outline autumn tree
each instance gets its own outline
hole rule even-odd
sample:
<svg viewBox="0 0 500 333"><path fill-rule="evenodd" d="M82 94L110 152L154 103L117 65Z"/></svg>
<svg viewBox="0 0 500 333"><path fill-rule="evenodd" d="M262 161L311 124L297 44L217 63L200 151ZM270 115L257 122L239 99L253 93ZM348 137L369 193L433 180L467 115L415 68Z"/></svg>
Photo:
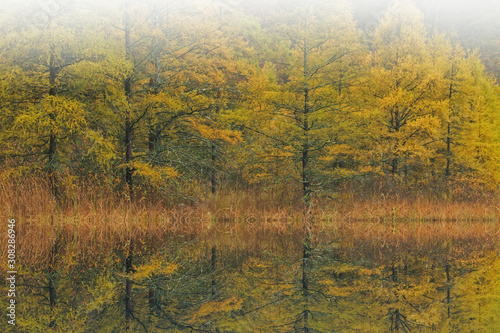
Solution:
<svg viewBox="0 0 500 333"><path fill-rule="evenodd" d="M321 172L320 157L327 147L338 143L337 136L341 118L346 112L348 103L345 98L344 91L350 78L349 68L343 60L357 50L356 31L349 9L339 4L324 7L320 4L314 2L303 6L297 6L292 14L286 15L287 19L272 27L276 40L276 57L273 61L275 65L278 90L272 101L273 108L269 116L268 124L263 132L269 139L269 147L277 149L280 156L292 162L288 173L297 175L301 186L303 202L306 208L310 208L312 192L321 187L320 176Z"/></svg>
<svg viewBox="0 0 500 333"><path fill-rule="evenodd" d="M423 23L421 13L413 6L404 2L394 5L384 16L379 26L374 33L372 50L367 63L371 70L369 78L370 82L367 94L372 97L371 106L374 117L373 140L377 145L372 148L378 150L382 157L382 162L388 167L388 171L393 175L407 174L411 165L415 166L426 161L435 153L429 144L435 140L439 126L439 120L436 113L441 106L435 95L435 90L437 75L433 70L427 33Z"/></svg>
<svg viewBox="0 0 500 333"><path fill-rule="evenodd" d="M88 28L77 21L72 24L67 23L74 17L70 13L50 20L43 30L31 26L32 34L28 35L30 39L24 43L17 44L12 40L18 37L14 32L4 37L4 44L2 48L4 69L3 76L4 91L9 92L4 101L6 117L2 117L2 121L9 120L4 125L7 130L2 133L4 145L3 156L15 158L17 169L32 169L43 160L44 169L49 180L51 190L55 196L59 197L61 181L57 179L68 160L70 144L76 134L84 131L88 118L84 100L77 92L74 79L71 74L74 67L90 61L97 61L92 51L93 47L84 32Z"/></svg>
<svg viewBox="0 0 500 333"><path fill-rule="evenodd" d="M458 45L441 36L437 36L434 42L436 55L434 56L441 78L436 88L444 105L440 114L442 125L440 130L443 140L438 150L445 158L444 175L446 179L452 178L473 183L496 183L498 165L497 144L499 135L495 125L498 121L498 114L495 110L498 102L495 96L497 89L492 80L486 73L477 53L472 51L467 52Z"/></svg>
<svg viewBox="0 0 500 333"><path fill-rule="evenodd" d="M3 83L11 91L10 98L5 100L10 106L4 110L7 117L3 119L12 121L4 126L11 129L3 132L4 148L3 157L16 166L3 171L9 172L46 171L53 191L60 194L62 185L66 188L66 197L73 195L68 190L76 185L76 177L83 181L96 175L101 179L109 179L117 157L117 145L115 141L117 125L117 119L108 104L110 100L117 100L118 96L114 80L123 77L128 69L127 64L120 60L113 43L106 35L109 31L105 21L92 8L79 8L86 20L77 19L74 10L62 11L42 29L32 26L25 28L30 31L25 41L12 42L18 37L14 32L5 36L3 64L7 74Z"/></svg>
<svg viewBox="0 0 500 333"><path fill-rule="evenodd" d="M123 172L128 195L132 199L134 198L135 178L142 178L159 186L165 179L175 177L176 173L161 156L159 145L162 132L171 124L172 120L185 114L188 108L176 97L176 91L171 85L172 78L179 74L190 63L183 55L192 53L196 46L194 41L185 38L186 30L178 29L174 31L167 30L174 24L165 19L176 10L153 1L142 4L119 1L104 7L104 16L108 23L108 27L114 27L116 31L109 31L110 41L117 51L116 56L110 63L110 67L116 67L122 70L122 75L113 75L111 83L115 88L122 87L112 98L105 100L108 106L123 125L119 134L122 144L123 158L120 167ZM118 7L121 12L121 17L114 15Z"/></svg>

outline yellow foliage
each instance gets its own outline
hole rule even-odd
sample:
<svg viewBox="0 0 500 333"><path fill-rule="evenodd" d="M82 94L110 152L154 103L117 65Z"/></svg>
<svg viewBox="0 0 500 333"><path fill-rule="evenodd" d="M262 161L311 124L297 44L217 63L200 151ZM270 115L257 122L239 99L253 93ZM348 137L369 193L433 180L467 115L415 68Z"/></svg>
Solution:
<svg viewBox="0 0 500 333"><path fill-rule="evenodd" d="M176 272L179 267L179 265L175 263L166 263L163 258L158 257L152 259L146 264L136 267L136 271L132 275L134 280L138 280L150 278L153 274L156 275L170 275Z"/></svg>
<svg viewBox="0 0 500 333"><path fill-rule="evenodd" d="M136 175L143 177L148 180L157 185L159 185L167 179L175 178L178 176L178 172L173 168L166 166L153 166L149 163L145 163L138 161L133 161L127 164L121 164L119 167L120 169L131 168Z"/></svg>
<svg viewBox="0 0 500 333"><path fill-rule="evenodd" d="M194 129L203 137L208 139L212 141L218 141L218 140L233 144L235 144L242 141L242 136L240 132L227 129L223 129L215 128L211 126L192 120L191 123Z"/></svg>
<svg viewBox="0 0 500 333"><path fill-rule="evenodd" d="M196 320L201 319L207 317L215 317L235 311L242 309L243 304L243 300L235 296L230 297L220 301L213 301L203 304L196 313L193 314L193 319Z"/></svg>
<svg viewBox="0 0 500 333"><path fill-rule="evenodd" d="M83 105L79 102L66 97L56 96L46 96L41 102L27 109L26 112L18 116L14 124L14 128L18 130L42 133L52 133L56 135L60 135L74 133L83 128L86 124Z"/></svg>
<svg viewBox="0 0 500 333"><path fill-rule="evenodd" d="M118 155L117 150L116 143L109 139L104 137L102 133L88 129L85 133L86 138L91 141L91 146L87 153L98 165L104 166L108 166L116 159Z"/></svg>

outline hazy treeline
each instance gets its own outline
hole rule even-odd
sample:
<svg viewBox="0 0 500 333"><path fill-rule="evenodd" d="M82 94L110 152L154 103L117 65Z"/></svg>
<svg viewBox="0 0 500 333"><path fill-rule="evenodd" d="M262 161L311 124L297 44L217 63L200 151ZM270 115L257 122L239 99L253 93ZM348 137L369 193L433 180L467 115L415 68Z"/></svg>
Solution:
<svg viewBox="0 0 500 333"><path fill-rule="evenodd" d="M480 53L464 48L457 37L427 29L423 14L409 2L394 3L373 27L356 23L350 3L313 1L282 7L270 4L265 12L242 2L185 1L181 2L149 1L112 1L99 4L65 6L39 23L18 27L14 9L2 17L0 45L1 177L43 176L56 196L68 195L84 184L95 184L136 198L151 194L195 196L229 186L295 186L308 204L313 192L333 190L355 180L361 184L386 183L412 189L441 185L495 190L500 180L499 88L486 71Z"/></svg>

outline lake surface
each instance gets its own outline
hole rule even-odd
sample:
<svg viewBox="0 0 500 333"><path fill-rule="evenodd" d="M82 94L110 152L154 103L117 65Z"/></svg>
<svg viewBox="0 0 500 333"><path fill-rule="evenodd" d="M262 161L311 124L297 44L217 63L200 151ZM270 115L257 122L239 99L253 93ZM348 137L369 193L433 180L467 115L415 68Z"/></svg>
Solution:
<svg viewBox="0 0 500 333"><path fill-rule="evenodd" d="M217 222L211 232L201 236L167 237L160 243L152 244L139 240L132 240L102 256L80 253L70 242L52 247L53 258L42 265L25 265L19 269L17 327L8 329L18 332L202 332L500 332L500 264L498 248L497 222L467 222L403 221L383 220L343 222L290 234L279 234L256 228L254 233L238 229L238 222ZM489 231L480 235L478 230Z"/></svg>

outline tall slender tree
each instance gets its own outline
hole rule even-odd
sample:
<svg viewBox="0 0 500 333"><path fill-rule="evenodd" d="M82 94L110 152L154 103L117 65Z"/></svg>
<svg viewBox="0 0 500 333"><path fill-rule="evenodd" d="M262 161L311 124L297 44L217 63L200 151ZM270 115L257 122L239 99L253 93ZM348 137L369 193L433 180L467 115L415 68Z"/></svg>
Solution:
<svg viewBox="0 0 500 333"><path fill-rule="evenodd" d="M344 99L343 90L350 78L349 68L344 60L359 48L354 21L348 7L337 4L329 6L314 1L302 6L298 6L293 14L287 16L287 20L272 28L276 34L277 56L275 62L279 92L273 101L274 109L271 113L269 124L265 130L267 137L271 139L272 145L282 151L291 159L301 185L302 201L306 209L310 209L312 193L321 187L321 155L325 153L327 147L337 144L338 130L341 126L341 120L347 111L347 104Z"/></svg>
<svg viewBox="0 0 500 333"><path fill-rule="evenodd" d="M403 2L394 5L386 14L375 31L371 53L369 57L370 74L367 95L373 97L369 103L374 120L373 135L372 139L377 146L371 148L381 150L382 161L392 175L407 175L411 166L426 161L433 153L434 146L428 145L436 139L436 130L439 126L437 111L441 106L434 89L439 76L433 71L433 62L428 43L428 39L421 13L410 4Z"/></svg>

